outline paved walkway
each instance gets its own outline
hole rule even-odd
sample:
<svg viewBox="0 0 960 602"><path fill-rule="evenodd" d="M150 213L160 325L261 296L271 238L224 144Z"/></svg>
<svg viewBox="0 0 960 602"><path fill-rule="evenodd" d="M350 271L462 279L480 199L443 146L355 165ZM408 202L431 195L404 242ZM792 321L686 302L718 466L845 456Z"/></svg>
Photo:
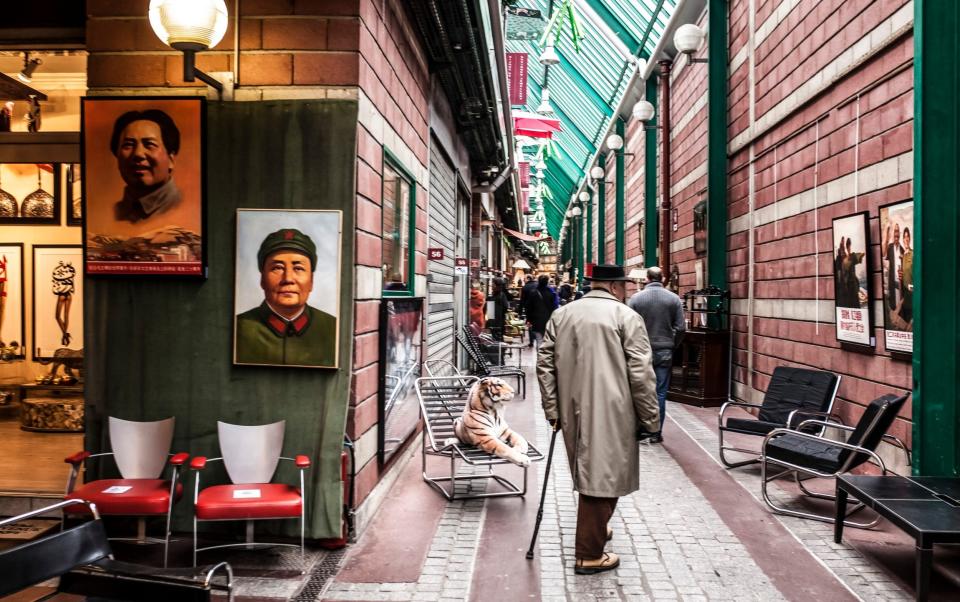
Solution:
<svg viewBox="0 0 960 602"><path fill-rule="evenodd" d="M558 439L535 561L524 559L532 530L545 463L535 465L526 499L508 498L446 502L420 480L419 447L410 459L391 495L361 539L346 553L340 572L327 586L319 599L345 601L402 600L543 600L548 602L596 600L904 600L912 598L913 544L889 526L873 532L846 531L844 544L833 544L831 525L770 514L759 499L759 470L747 467L727 472L716 461L716 410L670 404L664 445L641 445L641 490L621 500L611 522L615 535L608 548L622 557L617 571L582 577L572 571L577 502L563 448ZM545 453L549 446L549 432L539 407L539 392L531 375L528 396L507 410L511 424L531 437ZM936 589L946 593L940 599L954 599L949 592L959 585L940 573L935 578ZM790 485L774 488L774 495L789 504L796 495Z"/></svg>

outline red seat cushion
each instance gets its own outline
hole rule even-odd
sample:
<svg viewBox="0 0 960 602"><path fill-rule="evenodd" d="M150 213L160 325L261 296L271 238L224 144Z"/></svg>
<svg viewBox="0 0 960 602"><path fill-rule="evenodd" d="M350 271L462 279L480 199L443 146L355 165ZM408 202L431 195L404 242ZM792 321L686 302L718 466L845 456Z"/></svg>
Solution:
<svg viewBox="0 0 960 602"><path fill-rule="evenodd" d="M105 479L84 484L65 497L65 499L81 499L95 503L100 514L107 515L167 515L170 498L170 481L159 479ZM88 507L83 505L68 506L65 511L69 513L89 513ZM132 487L127 491L120 493L104 493L109 487ZM178 482L175 493L175 502L181 498L183 487Z"/></svg>
<svg viewBox="0 0 960 602"><path fill-rule="evenodd" d="M213 486L204 489L199 493L196 503L196 515L198 519L206 520L279 518L297 518L301 516L302 497L298 488L284 484L234 484ZM250 497L234 498L234 491L258 490L261 497Z"/></svg>

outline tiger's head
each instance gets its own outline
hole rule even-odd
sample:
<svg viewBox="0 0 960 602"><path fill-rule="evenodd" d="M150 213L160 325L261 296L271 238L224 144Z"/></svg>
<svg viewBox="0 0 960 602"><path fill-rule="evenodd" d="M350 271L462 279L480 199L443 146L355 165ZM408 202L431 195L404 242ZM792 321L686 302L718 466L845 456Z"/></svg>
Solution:
<svg viewBox="0 0 960 602"><path fill-rule="evenodd" d="M478 384L478 394L484 406L490 408L499 406L504 402L512 400L514 396L514 389L506 382L502 379L494 377L487 377L480 380Z"/></svg>

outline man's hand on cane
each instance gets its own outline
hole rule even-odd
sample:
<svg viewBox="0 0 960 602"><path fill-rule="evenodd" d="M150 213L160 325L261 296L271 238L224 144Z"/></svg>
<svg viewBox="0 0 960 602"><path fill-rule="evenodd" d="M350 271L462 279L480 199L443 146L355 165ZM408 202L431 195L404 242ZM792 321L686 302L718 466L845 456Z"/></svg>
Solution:
<svg viewBox="0 0 960 602"><path fill-rule="evenodd" d="M561 429L560 428L559 421L556 419L548 419L548 422L550 426L553 431L557 431Z"/></svg>

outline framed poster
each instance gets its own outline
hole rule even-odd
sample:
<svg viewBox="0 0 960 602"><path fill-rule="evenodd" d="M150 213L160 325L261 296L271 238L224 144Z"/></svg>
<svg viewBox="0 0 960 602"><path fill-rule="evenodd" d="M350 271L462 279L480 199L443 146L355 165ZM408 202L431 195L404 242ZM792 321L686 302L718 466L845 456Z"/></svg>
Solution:
<svg viewBox="0 0 960 602"><path fill-rule="evenodd" d="M342 212L333 210L295 210L237 209L235 292L234 363L241 365L261 365L318 368L338 368Z"/></svg>
<svg viewBox="0 0 960 602"><path fill-rule="evenodd" d="M81 106L82 197L85 201L84 237L86 274L186 276L205 277L204 204L204 167L205 98L197 97L84 97Z"/></svg>
<svg viewBox="0 0 960 602"><path fill-rule="evenodd" d="M83 253L81 245L33 245L33 360L50 359L58 349L83 350L83 278L81 272Z"/></svg>
<svg viewBox="0 0 960 602"><path fill-rule="evenodd" d="M422 298L384 298L381 303L380 332L379 442L378 455L381 467L387 462L416 429L420 417L419 404L415 388L416 379L421 376L422 344Z"/></svg>
<svg viewBox="0 0 960 602"><path fill-rule="evenodd" d="M913 313L912 309L914 289L913 278L914 253L913 228L914 201L910 200L880 207L881 254L885 347L888 352L913 353Z"/></svg>
<svg viewBox="0 0 960 602"><path fill-rule="evenodd" d="M694 239L694 250L697 255L703 255L707 253L707 201L703 200L695 205L693 211Z"/></svg>
<svg viewBox="0 0 960 602"><path fill-rule="evenodd" d="M24 270L23 251L24 247L22 243L0 243L0 349L0 355L24 356L26 352L25 341L24 306Z"/></svg>
<svg viewBox="0 0 960 602"><path fill-rule="evenodd" d="M60 225L60 168L58 164L13 163L0 165L0 224L37 224Z"/></svg>
<svg viewBox="0 0 960 602"><path fill-rule="evenodd" d="M78 163L62 164L66 187L65 204L66 224L70 226L78 226L82 225L83 210L81 166Z"/></svg>
<svg viewBox="0 0 960 602"><path fill-rule="evenodd" d="M869 305L871 297L868 260L869 238L868 219L870 215L866 211L844 217L836 218L832 221L834 281L835 287L836 337L838 341L867 346L873 346L871 319Z"/></svg>

